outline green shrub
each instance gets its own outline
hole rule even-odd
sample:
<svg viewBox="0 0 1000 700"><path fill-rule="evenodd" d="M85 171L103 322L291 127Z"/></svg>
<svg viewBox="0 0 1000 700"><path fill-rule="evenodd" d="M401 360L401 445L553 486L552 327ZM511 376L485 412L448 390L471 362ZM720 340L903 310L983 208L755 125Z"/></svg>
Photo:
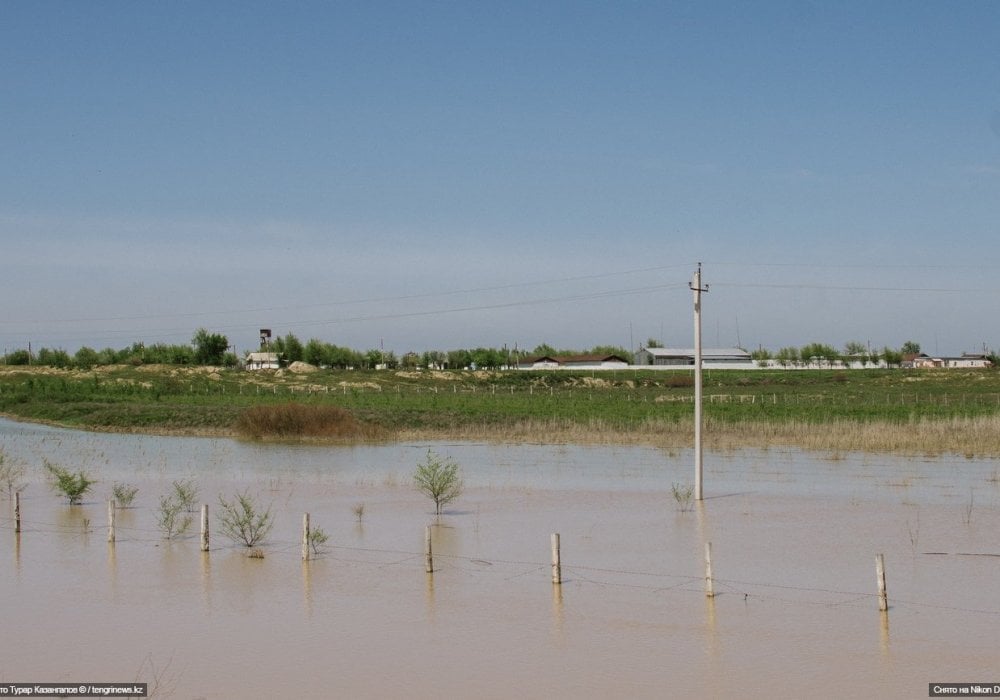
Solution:
<svg viewBox="0 0 1000 700"><path fill-rule="evenodd" d="M678 509L682 512L686 512L692 509L693 505L693 497L694 487L690 485L684 485L673 483L671 487L672 494L677 504Z"/></svg>
<svg viewBox="0 0 1000 700"><path fill-rule="evenodd" d="M195 504L199 494L199 489L190 479L174 480L172 484L174 491L174 498L180 505L183 510L187 512L192 512L195 508Z"/></svg>
<svg viewBox="0 0 1000 700"><path fill-rule="evenodd" d="M112 494L118 507L125 508L130 507L138 491L138 487L125 483L115 482L112 487Z"/></svg>
<svg viewBox="0 0 1000 700"><path fill-rule="evenodd" d="M329 537L322 528L317 527L310 529L308 537L308 544L314 555L318 555L320 552L325 550Z"/></svg>
<svg viewBox="0 0 1000 700"><path fill-rule="evenodd" d="M157 524L168 540L181 535L187 531L192 522L192 517L184 512L183 504L178 501L173 494L160 497L157 513Z"/></svg>
<svg viewBox="0 0 1000 700"><path fill-rule="evenodd" d="M418 490L428 496L435 503L435 513L440 514L443 506L458 498L463 490L463 484L459 471L459 465L449 458L441 458L429 448L424 462L419 464L414 475L414 483Z"/></svg>
<svg viewBox="0 0 1000 700"><path fill-rule="evenodd" d="M92 479L82 470L74 473L63 467L45 460L43 465L48 475L51 487L57 492L66 497L71 505L79 504L83 496L87 494L96 481Z"/></svg>
<svg viewBox="0 0 1000 700"><path fill-rule="evenodd" d="M23 465L15 463L8 458L0 448L0 487L6 491L9 497L18 491L22 490L25 486L23 480L25 473L25 469Z"/></svg>
<svg viewBox="0 0 1000 700"><path fill-rule="evenodd" d="M261 511L254 498L245 493L235 495L232 501L228 501L219 495L219 502L221 510L218 516L221 532L235 543L240 544L248 548L252 548L264 541L273 526L273 521L270 506L265 511Z"/></svg>

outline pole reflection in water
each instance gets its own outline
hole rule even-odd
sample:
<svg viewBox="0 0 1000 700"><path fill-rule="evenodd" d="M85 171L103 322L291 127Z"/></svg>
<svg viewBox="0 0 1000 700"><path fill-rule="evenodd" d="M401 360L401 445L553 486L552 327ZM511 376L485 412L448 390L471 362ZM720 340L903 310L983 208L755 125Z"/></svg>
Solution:
<svg viewBox="0 0 1000 700"><path fill-rule="evenodd" d="M116 552L116 546L114 541L108 542L108 567L111 590L112 595L112 599L117 599L118 585L118 576Z"/></svg>
<svg viewBox="0 0 1000 700"><path fill-rule="evenodd" d="M880 611L880 650L883 658L887 661L891 660L890 636L888 611Z"/></svg>
<svg viewBox="0 0 1000 700"><path fill-rule="evenodd" d="M211 610L212 606L212 582L211 557L208 551L202 551L200 564L201 582L203 601L206 609Z"/></svg>
<svg viewBox="0 0 1000 700"><path fill-rule="evenodd" d="M563 641L564 624L565 612L564 614L563 591L563 585L552 585L552 603L553 635L554 641L559 642Z"/></svg>
<svg viewBox="0 0 1000 700"><path fill-rule="evenodd" d="M304 606L307 617L312 617L313 609L313 598L311 568L311 560L304 560L301 562L303 586Z"/></svg>
<svg viewBox="0 0 1000 700"><path fill-rule="evenodd" d="M426 572L425 599L428 623L429 622L433 624L435 621L435 612L436 606L435 601L434 578L434 574L431 572Z"/></svg>

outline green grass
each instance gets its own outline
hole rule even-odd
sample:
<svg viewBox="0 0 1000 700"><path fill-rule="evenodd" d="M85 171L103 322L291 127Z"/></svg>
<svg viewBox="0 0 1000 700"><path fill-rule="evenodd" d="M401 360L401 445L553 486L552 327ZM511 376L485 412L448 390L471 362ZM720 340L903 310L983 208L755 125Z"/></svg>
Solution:
<svg viewBox="0 0 1000 700"><path fill-rule="evenodd" d="M129 431L234 434L253 408L270 407L271 413L290 404L343 409L365 429L356 432L363 439L424 432L438 436L467 434L471 430L507 429L524 424L543 424L587 429L599 424L605 431L637 432L652 423L683 423L691 420L693 384L691 371L624 370L601 372L525 372L483 373L461 372L323 371L302 375L246 372L197 368L117 366L89 372L52 370L44 368L6 368L0 371L0 412L20 418L88 429ZM1000 415L1000 371L924 370L797 370L763 371L716 370L704 372L705 417L716 425L753 423L826 425L842 421L862 423L909 423L915 420L970 419ZM252 430L248 434L267 437L267 430Z"/></svg>

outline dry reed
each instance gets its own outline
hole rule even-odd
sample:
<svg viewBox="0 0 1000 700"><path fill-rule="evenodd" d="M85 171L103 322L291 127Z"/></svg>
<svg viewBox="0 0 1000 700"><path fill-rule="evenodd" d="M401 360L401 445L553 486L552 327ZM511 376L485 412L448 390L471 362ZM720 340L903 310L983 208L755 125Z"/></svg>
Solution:
<svg viewBox="0 0 1000 700"><path fill-rule="evenodd" d="M373 440L382 437L379 428L361 423L348 411L337 406L309 405L294 403L285 403L277 405L265 405L249 408L240 415L235 426L240 435L256 439L274 438L278 439L313 438L356 441Z"/></svg>
<svg viewBox="0 0 1000 700"><path fill-rule="evenodd" d="M815 451L891 453L936 455L948 453L969 456L1000 457L1000 416L939 419L922 418L903 421L872 421L834 420L822 423L799 421L778 422L758 421L730 422L706 419L703 434L706 447L719 450L792 446ZM485 425L440 429L403 430L396 434L395 439L452 439L518 443L639 444L668 448L683 448L693 444L693 420L669 421L650 420L636 425L625 426L595 419L584 425L572 420L549 419L518 421L502 425Z"/></svg>

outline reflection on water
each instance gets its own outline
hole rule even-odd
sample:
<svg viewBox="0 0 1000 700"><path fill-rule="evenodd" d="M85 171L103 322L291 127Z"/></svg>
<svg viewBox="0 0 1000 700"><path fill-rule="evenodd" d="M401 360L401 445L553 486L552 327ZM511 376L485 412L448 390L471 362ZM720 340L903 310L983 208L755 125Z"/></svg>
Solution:
<svg viewBox="0 0 1000 700"><path fill-rule="evenodd" d="M629 491L663 490L664 484L687 483L693 479L693 459L691 451L661 450L653 447L508 445L469 443L443 443L338 447L309 445L267 445L236 440L85 433L0 419L0 442L10 457L29 465L40 465L43 458L97 475L106 484L121 479L163 481L194 477L257 483L281 494L302 487L331 494L343 486L408 486L414 465L424 458L428 446L462 464L464 480L469 487L570 490ZM876 500L917 503L980 503L996 506L1000 487L996 460L948 456L933 458L884 455L807 453L792 447L707 454L705 462L706 497L763 492L773 495L842 497L857 501ZM35 470L35 481L41 482L40 470Z"/></svg>
<svg viewBox="0 0 1000 700"><path fill-rule="evenodd" d="M36 469L22 502L24 533L15 537L10 517L2 520L0 585L5 611L0 646L0 675L12 680L149 679L152 666L172 668L177 697L579 697L767 697L809 694L821 697L920 697L932 681L987 678L994 672L1000 610L996 581L1000 568L997 462L957 458L935 460L863 455L811 455L788 449L706 455L706 500L690 512L679 512L669 486L691 480L690 455L646 448L435 444L465 467L468 491L437 520L431 503L408 485L426 444L351 448L264 446L229 441L86 434L0 421L0 441L7 455ZM201 552L197 533L166 542L156 523L156 504L175 478L194 478L207 502L245 489L273 508L276 526L260 560L215 533L210 552ZM38 473L41 458L94 472L100 481L89 502L72 507L48 491ZM105 543L106 499L115 480L139 486L134 507L117 512L115 543ZM331 537L325 553L309 562L301 559L301 522L305 513ZM890 611L880 614L872 562L876 553L885 553ZM563 585L551 583L550 538L560 532ZM423 540L431 522L436 571L424 572ZM710 542L714 597L706 595L706 551ZM363 526L354 511L365 503Z"/></svg>

